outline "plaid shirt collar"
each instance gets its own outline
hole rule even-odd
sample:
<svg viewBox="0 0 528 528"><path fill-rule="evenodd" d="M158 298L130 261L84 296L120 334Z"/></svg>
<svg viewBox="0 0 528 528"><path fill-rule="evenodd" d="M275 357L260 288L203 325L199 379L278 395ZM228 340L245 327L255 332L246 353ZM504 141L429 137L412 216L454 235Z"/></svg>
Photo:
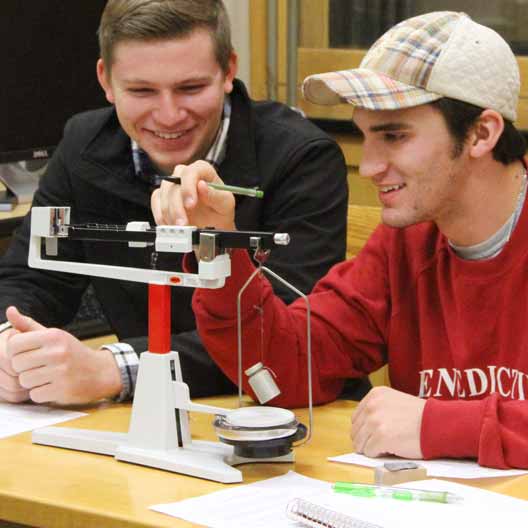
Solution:
<svg viewBox="0 0 528 528"><path fill-rule="evenodd" d="M204 159L216 168L222 163L226 156L227 139L231 116L231 100L229 95L225 95L222 119L218 130L214 140ZM131 140L131 146L135 175L143 181L153 186L159 186L161 182L161 176L145 151L133 140Z"/></svg>

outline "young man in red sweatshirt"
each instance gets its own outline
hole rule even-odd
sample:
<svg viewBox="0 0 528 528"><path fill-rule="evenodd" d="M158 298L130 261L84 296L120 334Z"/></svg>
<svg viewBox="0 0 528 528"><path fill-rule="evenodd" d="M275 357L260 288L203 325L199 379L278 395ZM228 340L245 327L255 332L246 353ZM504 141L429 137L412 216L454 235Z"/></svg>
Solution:
<svg viewBox="0 0 528 528"><path fill-rule="evenodd" d="M391 29L372 46L358 69L311 76L303 84L305 98L320 104L350 103L356 107L353 118L364 138L360 173L378 187L383 221L356 259L334 266L310 294L311 309L314 399L320 404L338 397L345 379L365 375L388 363L391 387L374 388L359 405L352 418L351 435L356 450L370 456L393 454L409 458L474 457L485 466L528 468L528 337L528 216L524 140L514 127L519 89L518 65L510 48L500 36L462 13L436 12L408 19ZM302 300L286 307L264 279L253 282L244 294L244 369L263 359L276 375L282 394L270 402L281 407L306 405L306 309ZM236 295L255 267L245 251L232 254L232 275L222 291L196 290L193 305L201 337L212 357L232 380L237 380ZM234 229L232 195L209 191L203 181L217 177L206 165L180 167L183 184L179 189L165 186L152 197L153 210L158 222L181 221Z"/></svg>

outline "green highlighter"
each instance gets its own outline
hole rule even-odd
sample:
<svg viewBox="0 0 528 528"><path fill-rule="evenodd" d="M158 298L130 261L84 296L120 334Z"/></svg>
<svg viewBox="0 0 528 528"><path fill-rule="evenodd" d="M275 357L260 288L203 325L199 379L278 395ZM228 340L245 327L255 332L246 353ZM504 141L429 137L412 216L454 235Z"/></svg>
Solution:
<svg viewBox="0 0 528 528"><path fill-rule="evenodd" d="M442 503L459 503L464 499L460 496L450 492L438 491L431 491L415 489L394 487L345 482L337 482L331 486L335 492L352 495L357 497L372 498L376 497L381 498L390 498L405 501L424 501Z"/></svg>

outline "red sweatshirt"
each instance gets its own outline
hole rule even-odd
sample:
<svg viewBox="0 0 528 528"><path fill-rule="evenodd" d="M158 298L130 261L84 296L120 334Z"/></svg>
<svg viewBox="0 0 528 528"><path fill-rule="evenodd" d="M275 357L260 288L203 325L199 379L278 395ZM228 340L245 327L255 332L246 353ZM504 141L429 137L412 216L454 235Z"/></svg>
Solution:
<svg viewBox="0 0 528 528"><path fill-rule="evenodd" d="M314 402L321 403L331 401L339 395L345 378L368 374L388 362L391 384L395 389L427 399L422 421L421 446L424 458L453 457L474 457L482 465L501 468L512 467L528 468L528 335L528 209L526 205L511 239L497 257L483 261L469 261L458 258L434 224L425 223L403 229L379 226L357 258L334 266L309 295L311 306ZM271 403L281 406L304 406L307 402L306 345L306 309L301 298L288 307L274 295L267 280L260 279L253 282L243 295L243 369L261 360L275 372L282 394ZM233 254L232 275L222 290L196 290L193 304L200 334L209 353L231 379L237 383L237 346L236 295L254 268L246 252L238 251ZM261 302L264 307L263 330L261 337L261 319L256 308ZM244 390L252 393L246 382Z"/></svg>

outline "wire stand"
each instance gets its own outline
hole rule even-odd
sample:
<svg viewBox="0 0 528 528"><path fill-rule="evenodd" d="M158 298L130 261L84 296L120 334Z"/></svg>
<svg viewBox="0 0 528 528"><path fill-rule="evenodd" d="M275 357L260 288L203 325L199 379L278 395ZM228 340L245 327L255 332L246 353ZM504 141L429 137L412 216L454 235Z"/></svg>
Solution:
<svg viewBox="0 0 528 528"><path fill-rule="evenodd" d="M297 447L306 443L310 440L312 434L313 420L312 372L311 351L311 310L308 296L296 288L284 279L268 268L262 265L262 261L267 257L266 253L257 250L255 254L255 259L259 262L259 266L251 275L240 290L237 299L237 319L238 363L238 388L239 408L242 404L242 325L241 304L243 295L246 289L256 276L262 272L267 274L277 280L304 300L306 307L307 315L306 326L307 348L306 346L307 358L308 394L309 425L307 434L303 441L296 445Z"/></svg>

